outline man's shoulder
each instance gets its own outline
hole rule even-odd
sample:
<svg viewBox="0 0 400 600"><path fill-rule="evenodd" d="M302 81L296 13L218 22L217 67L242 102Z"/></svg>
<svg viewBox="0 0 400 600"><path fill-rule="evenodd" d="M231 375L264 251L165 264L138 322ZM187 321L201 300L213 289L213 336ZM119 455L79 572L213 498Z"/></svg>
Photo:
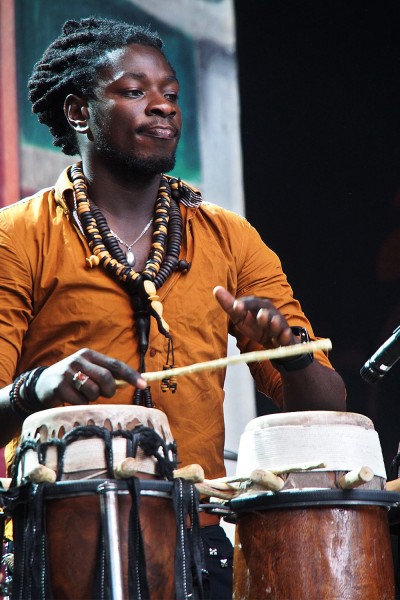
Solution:
<svg viewBox="0 0 400 600"><path fill-rule="evenodd" d="M14 203L5 206L0 208L0 215L12 218L20 214L23 214L33 209L37 210L39 208L47 205L47 200L50 194L54 191L54 187L49 187L38 191L31 195L23 198Z"/></svg>
<svg viewBox="0 0 400 600"><path fill-rule="evenodd" d="M216 204L203 200L198 210L204 214L229 222L241 224L249 224L245 217L233 211Z"/></svg>

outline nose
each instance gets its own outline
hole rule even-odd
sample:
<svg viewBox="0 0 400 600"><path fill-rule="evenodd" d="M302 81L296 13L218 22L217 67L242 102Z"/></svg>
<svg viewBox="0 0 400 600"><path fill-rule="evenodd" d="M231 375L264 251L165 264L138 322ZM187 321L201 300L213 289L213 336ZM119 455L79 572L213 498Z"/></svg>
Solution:
<svg viewBox="0 0 400 600"><path fill-rule="evenodd" d="M150 97L147 107L147 113L151 115L155 115L165 117L169 117L174 116L177 112L177 106L176 102L173 102L167 98L161 93L155 93Z"/></svg>

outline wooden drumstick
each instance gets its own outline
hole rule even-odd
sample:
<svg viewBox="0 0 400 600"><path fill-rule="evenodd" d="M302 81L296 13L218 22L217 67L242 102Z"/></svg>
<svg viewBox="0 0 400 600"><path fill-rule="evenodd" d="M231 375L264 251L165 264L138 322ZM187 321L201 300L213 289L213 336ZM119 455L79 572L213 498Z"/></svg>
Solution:
<svg viewBox="0 0 400 600"><path fill-rule="evenodd" d="M368 467L363 467L348 472L339 478L338 483L339 487L343 489L353 489L362 485L367 482L371 481L374 476L374 472Z"/></svg>
<svg viewBox="0 0 400 600"><path fill-rule="evenodd" d="M190 374L206 370L212 370L222 368L240 363L260 362L265 360L282 359L313 352L317 350L330 350L332 346L331 340L327 338L301 344L297 344L264 350L245 353L199 363L195 363L191 365L159 371L143 373L140 375L148 382L160 380L172 376L190 375ZM115 379L117 388L122 388L132 384L123 380Z"/></svg>

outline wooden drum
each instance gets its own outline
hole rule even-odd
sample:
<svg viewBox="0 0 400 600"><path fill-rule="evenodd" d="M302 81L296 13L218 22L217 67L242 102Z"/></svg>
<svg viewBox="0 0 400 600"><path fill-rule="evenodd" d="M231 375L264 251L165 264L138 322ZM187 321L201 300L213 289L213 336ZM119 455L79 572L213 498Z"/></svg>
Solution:
<svg viewBox="0 0 400 600"><path fill-rule="evenodd" d="M15 534L15 552L16 578L23 582L19 597L30 597L22 566L32 562L32 571L28 576L38 580L37 585L48 590L41 597L73 600L110 596L110 582L105 575L107 555L110 551L105 538L102 497L104 486L112 482L116 521L114 534L119 538L116 559L121 561L121 598L130 598L129 577L136 577L134 597L147 597L143 587L137 592L140 578L145 577L151 599L174 599L176 591L176 581L174 577L177 522L176 509L172 501L172 472L176 465L175 445L165 414L160 411L139 406L101 405L45 410L28 417L24 423L15 466L20 497L12 510ZM40 486L30 483L29 492L25 492L26 482L37 474L43 464L47 473L55 472L57 481ZM135 478L118 479L113 471L127 457L134 461ZM145 558L145 574L132 573L141 569L129 565L142 552ZM44 556L46 561L34 568L39 556ZM48 564L49 578L43 571ZM37 536L30 540L27 531ZM163 464L170 476L166 477ZM186 521L180 525L186 529Z"/></svg>
<svg viewBox="0 0 400 600"><path fill-rule="evenodd" d="M241 438L238 458L237 475L243 477L259 470L277 474L283 481L281 491L273 492L253 486L231 501L231 507L236 515L236 539L234 555L234 596L235 600L251 598L277 600L394 600L394 575L387 513L390 506L399 501L400 495L384 491L386 475L378 436L371 421L366 416L351 413L315 411L271 415L255 419L248 424ZM344 485L348 472L356 473L366 466L371 474L368 481Z"/></svg>

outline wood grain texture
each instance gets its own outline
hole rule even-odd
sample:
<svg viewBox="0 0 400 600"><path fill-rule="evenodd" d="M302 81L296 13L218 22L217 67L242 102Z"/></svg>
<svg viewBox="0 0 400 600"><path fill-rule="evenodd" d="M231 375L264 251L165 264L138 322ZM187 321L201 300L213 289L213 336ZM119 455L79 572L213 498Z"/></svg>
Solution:
<svg viewBox="0 0 400 600"><path fill-rule="evenodd" d="M394 600L394 575L387 512L384 508L372 506L353 507L319 507L270 510L242 514L238 517L234 559L234 600L252 600Z"/></svg>

